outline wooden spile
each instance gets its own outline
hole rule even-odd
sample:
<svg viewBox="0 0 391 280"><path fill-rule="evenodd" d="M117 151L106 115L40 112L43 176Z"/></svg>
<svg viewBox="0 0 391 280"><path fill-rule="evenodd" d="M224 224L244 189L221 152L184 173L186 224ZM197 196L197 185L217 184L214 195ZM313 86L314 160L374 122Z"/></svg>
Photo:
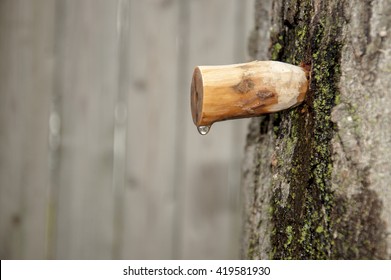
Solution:
<svg viewBox="0 0 391 280"><path fill-rule="evenodd" d="M254 61L248 63L217 66L197 66L194 71L192 79L191 90L191 108L193 121L201 134L206 134L213 123L219 121L240 118L254 117L263 114L275 112L293 107L301 103L305 98L309 85L309 72L303 67L275 61Z"/></svg>

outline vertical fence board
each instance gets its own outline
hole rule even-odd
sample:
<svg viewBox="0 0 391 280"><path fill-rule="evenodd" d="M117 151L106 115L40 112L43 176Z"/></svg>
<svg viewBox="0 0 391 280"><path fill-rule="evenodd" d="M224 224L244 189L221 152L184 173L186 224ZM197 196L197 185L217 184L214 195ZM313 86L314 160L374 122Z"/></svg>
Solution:
<svg viewBox="0 0 391 280"><path fill-rule="evenodd" d="M237 205L232 205L232 195L237 198L239 194L239 166L240 157L243 147L245 121L224 122L213 125L208 135L202 138L199 134L189 118L186 127L186 169L182 184L184 189L182 193L184 201L183 230L183 243L182 258L237 258L238 240L237 242L239 227ZM243 54L238 50L245 42L238 46L236 40L237 25L241 26L242 22L237 22L238 14L246 10L238 9L238 5L248 5L250 1L208 1L191 1L190 28L190 52L189 64L193 66L200 65L237 63L244 60ZM186 83L190 84L191 69L187 69L189 79ZM241 138L234 135L241 135Z"/></svg>
<svg viewBox="0 0 391 280"><path fill-rule="evenodd" d="M73 0L60 2L62 17L60 35L56 39L59 45L57 69L59 82L56 89L60 92L61 141L60 152L58 196L55 258L67 259L78 258L107 259L112 257L113 229L113 192L112 179L114 116L114 106L117 90L118 51L117 32L117 8L116 1Z"/></svg>
<svg viewBox="0 0 391 280"><path fill-rule="evenodd" d="M191 121L190 119L186 128L188 142L186 148L186 165L183 197L184 201L183 246L182 258L226 258L229 250L226 239L229 234L229 222L227 215L227 193L230 152L230 125L222 123L214 125L208 135L204 137L200 136ZM227 37L233 36L232 30L234 26L231 21L234 15L234 1L192 1L190 11L190 51L192 55L189 60L190 65L226 64L233 62L233 54L234 50L232 45ZM188 77L192 76L190 71Z"/></svg>
<svg viewBox="0 0 391 280"><path fill-rule="evenodd" d="M46 206L45 201L48 183L47 158L47 139L48 115L51 85L52 42L53 10L53 4L49 1L42 0L34 3L27 1L0 1L0 155L0 257L4 259L45 258L45 238Z"/></svg>
<svg viewBox="0 0 391 280"><path fill-rule="evenodd" d="M131 36L130 43L131 82L128 99L128 108L127 167L124 212L124 223L123 258L172 258L172 250L173 196L173 179L175 171L174 159L175 149L175 123L177 62L176 58L177 48L177 1L131 1L130 32Z"/></svg>

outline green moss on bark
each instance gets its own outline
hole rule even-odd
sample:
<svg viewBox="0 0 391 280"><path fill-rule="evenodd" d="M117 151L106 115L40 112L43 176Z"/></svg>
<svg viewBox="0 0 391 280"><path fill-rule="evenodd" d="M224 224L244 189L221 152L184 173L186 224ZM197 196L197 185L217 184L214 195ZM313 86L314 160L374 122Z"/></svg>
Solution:
<svg viewBox="0 0 391 280"><path fill-rule="evenodd" d="M376 77L373 73L378 66L379 59L373 51L373 45L379 43L379 37L371 31L376 20L372 20L374 5L372 0L364 0L356 5L347 1L282 0L273 2L272 41L269 52L272 59L298 65L302 63L311 67L310 89L304 103L298 107L262 118L259 135L253 128L251 132L259 138L254 158L254 178L250 188L254 195L247 213L250 219L246 245L246 257L253 259L268 257L278 259L389 259L387 225L384 220L384 203L373 180L375 172L370 162L362 161L364 155L372 154L373 147L365 139L373 136L366 131L380 119L373 119L371 104L376 95L371 89L376 86ZM344 77L340 82L341 68L344 72ZM259 0L257 7L264 3Z"/></svg>
<svg viewBox="0 0 391 280"><path fill-rule="evenodd" d="M274 229L272 231L270 257L278 259L325 259L330 257L333 244L330 215L334 204L334 197L331 188L331 174L332 170L330 142L334 134L333 125L331 121L331 110L338 99L338 83L340 75L339 64L341 53L342 43L340 39L341 29L344 19L342 12L342 1L322 1L321 7L313 7L311 1L286 1L281 12L283 29L272 38L271 56L274 59L295 64L303 63L311 67L311 76L310 89L304 104L294 109L275 115L276 157L278 163L273 172L276 176L273 181L272 208L272 220ZM290 169L286 171L280 166L289 162Z"/></svg>

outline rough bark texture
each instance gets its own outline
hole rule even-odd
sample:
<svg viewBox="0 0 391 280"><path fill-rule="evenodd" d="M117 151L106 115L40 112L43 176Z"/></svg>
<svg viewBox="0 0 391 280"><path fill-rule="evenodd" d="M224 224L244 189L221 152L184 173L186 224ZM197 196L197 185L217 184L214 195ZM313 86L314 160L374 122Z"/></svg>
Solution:
<svg viewBox="0 0 391 280"><path fill-rule="evenodd" d="M246 147L246 158L243 169L243 179L245 206L245 226L243 242L243 258L256 259L391 259L391 96L390 92L391 84L391 1L385 0L269 0L257 2L255 28L250 38L249 51L254 58L263 59L269 58L298 65L302 63L311 66L311 82L306 101L299 107L252 121Z"/></svg>

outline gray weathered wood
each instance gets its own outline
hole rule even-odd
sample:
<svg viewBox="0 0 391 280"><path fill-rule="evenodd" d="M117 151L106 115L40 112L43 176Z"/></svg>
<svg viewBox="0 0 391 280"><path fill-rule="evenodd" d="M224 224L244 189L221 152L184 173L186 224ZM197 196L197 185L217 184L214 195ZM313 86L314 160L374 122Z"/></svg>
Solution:
<svg viewBox="0 0 391 280"><path fill-rule="evenodd" d="M117 79L118 69L118 43L116 19L117 15L116 1L59 1L57 9L59 18L56 41L58 46L56 56L57 78L55 90L59 92L60 98L61 139L59 158L58 186L51 186L57 189L56 221L55 252L53 257L63 259L104 259L111 258L113 239L113 190L112 186L113 174L113 133L114 129L113 116L116 93L118 89Z"/></svg>
<svg viewBox="0 0 391 280"><path fill-rule="evenodd" d="M237 218L235 209L239 192L239 182L240 178L235 171L240 169L240 165L246 120L217 123L211 127L211 131L204 137L200 137L192 122L188 117L186 125L186 136L188 140L185 150L186 156L184 173L181 184L183 196L183 213L182 220L183 240L182 257L187 258L236 258L237 254L240 226ZM240 62L245 59L245 55L237 50L246 48L247 40L236 40L237 36L243 38L246 28L246 24L251 24L252 18L242 17L245 10L243 5L251 5L251 1L191 1L190 5L189 44L190 53L188 75L189 79L191 78L193 67L197 65L214 65Z"/></svg>
<svg viewBox="0 0 391 280"><path fill-rule="evenodd" d="M130 8L130 36L129 47L131 51L130 60L130 87L127 104L128 112L126 162L127 166L125 176L123 224L124 228L121 257L126 258L144 258L167 259L172 258L173 244L172 236L173 230L174 193L176 120L177 80L178 69L177 54L178 6L176 2L168 1L131 1Z"/></svg>
<svg viewBox="0 0 391 280"><path fill-rule="evenodd" d="M200 64L224 64L246 61L247 30L252 22L252 0L241 1L151 0L82 0L55 1L43 0L0 1L0 175L0 254L1 258L104 259L233 258L238 257L240 164L247 120L216 124L208 136L200 136L191 120L189 99L192 68Z"/></svg>
<svg viewBox="0 0 391 280"><path fill-rule="evenodd" d="M10 258L23 259L45 257L45 240L48 180L48 108L52 83L52 64L53 60L52 45L53 26L54 18L52 1L0 1L0 154L0 259Z"/></svg>

